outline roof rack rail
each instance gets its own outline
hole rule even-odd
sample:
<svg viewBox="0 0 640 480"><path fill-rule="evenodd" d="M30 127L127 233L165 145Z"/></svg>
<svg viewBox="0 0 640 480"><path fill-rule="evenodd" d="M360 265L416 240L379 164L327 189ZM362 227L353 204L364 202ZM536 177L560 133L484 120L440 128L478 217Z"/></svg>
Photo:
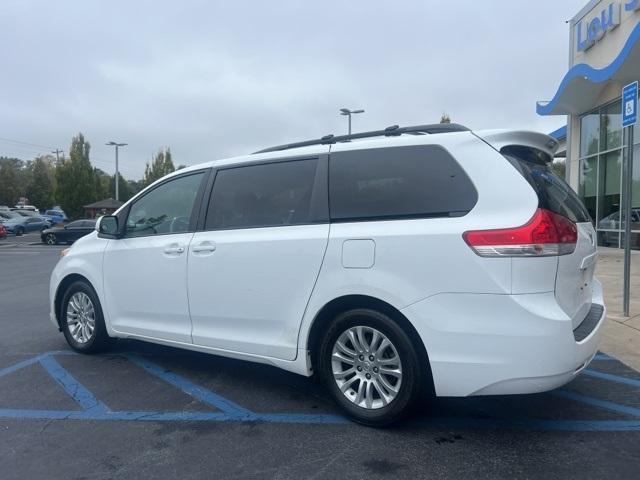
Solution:
<svg viewBox="0 0 640 480"><path fill-rule="evenodd" d="M263 149L253 153L255 154L273 152L314 145L333 144L341 142L347 142L356 139L368 138L386 136L398 136L405 134L419 135L469 131L470 129L462 125L453 123L445 123L441 124L434 124L413 126L401 127L394 125L388 127L383 130L370 131L338 136L330 134L317 139L281 145Z"/></svg>

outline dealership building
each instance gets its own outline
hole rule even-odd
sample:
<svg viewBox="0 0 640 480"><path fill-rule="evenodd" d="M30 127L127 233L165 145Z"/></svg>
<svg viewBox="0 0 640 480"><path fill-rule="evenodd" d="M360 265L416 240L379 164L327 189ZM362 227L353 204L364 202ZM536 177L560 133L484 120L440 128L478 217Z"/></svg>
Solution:
<svg viewBox="0 0 640 480"><path fill-rule="evenodd" d="M621 91L623 86L640 79L640 0L592 0L570 22L569 70L560 81L556 93L550 92L551 101L537 102L537 113L541 115L567 115L567 126L552 133L563 146L560 156L566 156L567 179L583 200L596 224L599 245L620 247L623 239L620 234L624 227L620 221L620 211L622 204L623 161L626 157L626 133L622 127L622 108ZM640 249L640 125L635 127L632 196L632 248Z"/></svg>

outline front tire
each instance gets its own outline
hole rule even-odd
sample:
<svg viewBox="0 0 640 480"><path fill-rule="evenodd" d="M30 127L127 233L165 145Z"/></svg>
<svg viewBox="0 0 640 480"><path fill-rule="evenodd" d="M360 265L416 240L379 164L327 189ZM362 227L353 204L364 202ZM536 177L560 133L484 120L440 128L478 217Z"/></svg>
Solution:
<svg viewBox="0 0 640 480"><path fill-rule="evenodd" d="M67 342L72 349L81 353L95 353L105 350L111 343L112 339L108 336L101 307L97 295L90 285L82 281L76 281L68 287L64 295L59 316L60 325Z"/></svg>
<svg viewBox="0 0 640 480"><path fill-rule="evenodd" d="M334 319L321 343L316 360L320 377L327 387L335 400L353 421L370 426L387 426L399 420L407 413L421 389L421 371L418 355L410 339L401 327L390 317L378 311L367 309L355 309L343 313Z"/></svg>
<svg viewBox="0 0 640 480"><path fill-rule="evenodd" d="M20 227L19 226L16 230L15 235L18 236L22 236L24 233L24 229Z"/></svg>
<svg viewBox="0 0 640 480"><path fill-rule="evenodd" d="M45 243L49 245L55 245L58 243L55 234L50 233L45 236Z"/></svg>

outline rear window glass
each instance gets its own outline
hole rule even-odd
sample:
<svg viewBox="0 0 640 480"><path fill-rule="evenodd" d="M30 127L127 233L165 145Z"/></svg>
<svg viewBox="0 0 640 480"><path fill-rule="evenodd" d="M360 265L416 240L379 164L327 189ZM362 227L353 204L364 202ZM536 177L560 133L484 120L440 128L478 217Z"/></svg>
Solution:
<svg viewBox="0 0 640 480"><path fill-rule="evenodd" d="M503 154L528 182L537 194L539 201L539 207L562 215L576 223L584 223L592 221L588 212L578 196L565 181L554 172L549 163L544 162L544 155L539 155L536 150L525 147L509 147L502 150Z"/></svg>
<svg viewBox="0 0 640 480"><path fill-rule="evenodd" d="M463 169L445 149L436 145L395 147L331 153L330 159L330 214L333 221L349 221L381 219L462 216L469 212L477 202L477 192Z"/></svg>

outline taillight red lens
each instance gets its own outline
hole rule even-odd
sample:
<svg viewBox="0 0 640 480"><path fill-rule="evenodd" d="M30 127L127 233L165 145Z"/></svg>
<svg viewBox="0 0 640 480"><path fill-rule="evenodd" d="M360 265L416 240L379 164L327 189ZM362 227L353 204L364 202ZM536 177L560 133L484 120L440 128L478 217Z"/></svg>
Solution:
<svg viewBox="0 0 640 480"><path fill-rule="evenodd" d="M463 235L465 242L480 256L500 257L509 256L539 256L562 255L572 253L575 249L578 234L576 225L566 217L547 210L538 208L529 222L519 227L502 229L467 231Z"/></svg>

